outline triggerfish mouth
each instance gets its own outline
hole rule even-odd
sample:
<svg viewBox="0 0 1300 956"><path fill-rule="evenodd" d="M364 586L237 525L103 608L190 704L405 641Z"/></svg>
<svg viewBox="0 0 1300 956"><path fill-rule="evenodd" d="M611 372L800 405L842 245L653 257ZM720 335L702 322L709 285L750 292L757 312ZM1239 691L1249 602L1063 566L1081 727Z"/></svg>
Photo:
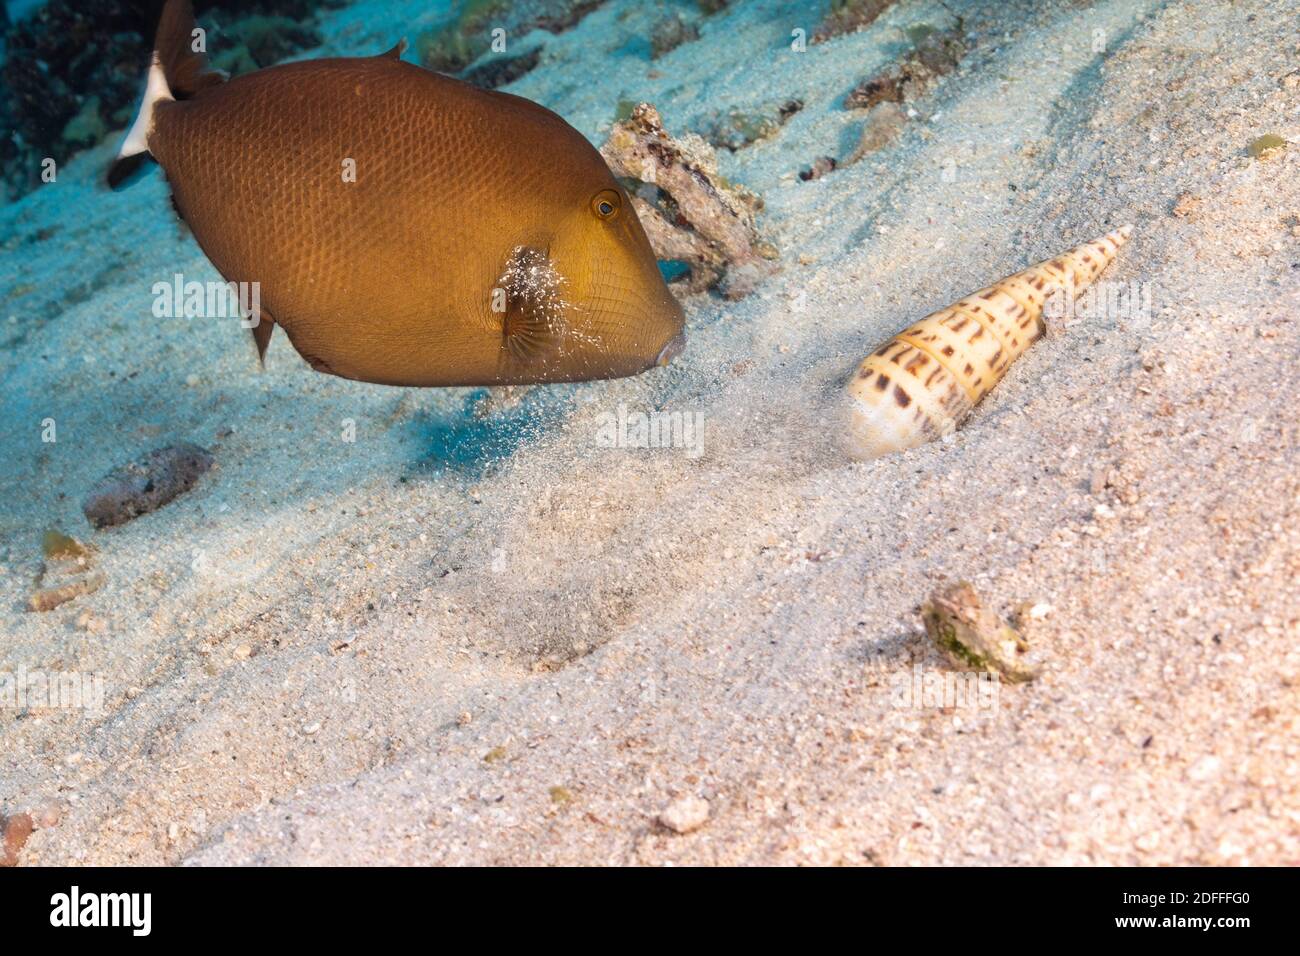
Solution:
<svg viewBox="0 0 1300 956"><path fill-rule="evenodd" d="M162 14L141 109L108 176L116 189L150 156L163 167L176 208L215 267L229 283L257 283L258 313L248 322L261 357L278 325L298 352L317 370L355 380L405 386L453 386L577 381L631 375L670 361L683 348L684 311L670 292L628 196L588 140L554 113L521 97L480 89L400 60L403 45L376 57L323 59L279 65L229 80L208 65L188 0L168 0Z"/></svg>

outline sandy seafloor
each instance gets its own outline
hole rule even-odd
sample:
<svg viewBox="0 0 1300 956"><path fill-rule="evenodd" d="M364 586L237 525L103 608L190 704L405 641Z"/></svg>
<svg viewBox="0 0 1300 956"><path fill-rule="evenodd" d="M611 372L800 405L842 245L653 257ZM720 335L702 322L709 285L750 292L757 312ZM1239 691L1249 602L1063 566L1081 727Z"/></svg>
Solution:
<svg viewBox="0 0 1300 956"><path fill-rule="evenodd" d="M721 108L806 101L778 136L722 158L723 173L763 194L784 268L747 300L687 299L689 350L669 368L628 380L534 389L518 407L475 418L479 390L396 390L315 374L278 335L263 373L234 322L152 319L150 285L173 274L217 278L172 215L160 175L115 195L97 183L113 143L80 156L50 185L0 210L1 291L0 666L103 675L103 711L0 711L0 809L57 808L60 822L31 836L22 863L474 863L1275 864L1300 862L1300 468L1297 387L1300 377L1300 92L1293 2L948 3L963 15L975 48L890 147L812 183L795 174L820 154L847 155L862 121L840 105L846 91L900 56L901 27L948 22L939 4L900 4L869 30L791 53L790 30L816 24L818 8L755 1L705 20L701 38L651 63L645 38L656 7L612 0L568 33L547 38L544 64L509 88L555 109L600 143L620 99L649 99L679 133ZM837 446L835 401L845 377L870 348L911 320L1015 270L1127 222L1137 230L1106 278L1154 289L1149 317L1092 316L1048 333L950 440L869 464L849 463ZM1043 604L1025 632L1045 664L1038 681L1000 688L996 709L898 707L896 675L950 667L922 634L916 609L941 580L968 578L998 611ZM109 468L174 439L208 446L220 464L190 495L118 529L92 532L79 511L82 495ZM44 529L54 525L93 544L106 586L47 614L26 612ZM599 422L620 405L704 414L704 453L599 447ZM374 53L431 21L427 4L372 1L325 15L326 53ZM710 801L709 823L684 836L660 828L655 815L687 793ZM1245 148L1265 132L1292 138L1288 150L1258 161ZM41 443L43 419L57 420L57 443Z"/></svg>

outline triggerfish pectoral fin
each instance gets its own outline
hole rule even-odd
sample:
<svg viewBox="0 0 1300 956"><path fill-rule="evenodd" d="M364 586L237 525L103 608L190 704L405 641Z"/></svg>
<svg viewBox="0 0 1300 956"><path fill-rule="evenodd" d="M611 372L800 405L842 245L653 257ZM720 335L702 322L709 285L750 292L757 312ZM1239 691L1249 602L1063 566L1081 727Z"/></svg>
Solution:
<svg viewBox="0 0 1300 956"><path fill-rule="evenodd" d="M500 280L500 287L506 294L502 330L504 347L511 357L522 362L533 361L559 344L564 332L564 316L563 279L555 269L547 250L531 246L520 246L515 249Z"/></svg>

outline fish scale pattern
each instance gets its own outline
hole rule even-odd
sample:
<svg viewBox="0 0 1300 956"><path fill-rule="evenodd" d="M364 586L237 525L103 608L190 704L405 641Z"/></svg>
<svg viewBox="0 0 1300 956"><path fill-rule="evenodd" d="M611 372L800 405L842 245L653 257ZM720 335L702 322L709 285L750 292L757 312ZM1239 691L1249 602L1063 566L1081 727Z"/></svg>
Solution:
<svg viewBox="0 0 1300 956"><path fill-rule="evenodd" d="M190 100L159 103L148 145L170 180L177 206L215 267L228 281L259 282L264 313L287 333L294 346L315 368L354 379L392 384L447 385L522 380L539 370L514 368L509 351L498 347L503 324L490 299L512 250L521 247L550 248L567 215L584 214L596 188L617 186L595 149L558 116L522 98L479 90L387 55L371 58L314 60L275 67L205 90ZM648 242L637 226L644 271L638 278L590 277L593 290L661 283ZM631 336L636 322L607 322L601 347L617 357L620 335ZM680 312L665 287L654 290L662 311Z"/></svg>

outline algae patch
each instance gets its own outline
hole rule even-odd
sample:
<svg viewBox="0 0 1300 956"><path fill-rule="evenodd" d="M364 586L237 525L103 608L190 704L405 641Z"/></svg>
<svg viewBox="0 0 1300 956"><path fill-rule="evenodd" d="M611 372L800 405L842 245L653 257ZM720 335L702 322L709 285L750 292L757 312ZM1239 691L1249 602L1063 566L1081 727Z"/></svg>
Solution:
<svg viewBox="0 0 1300 956"><path fill-rule="evenodd" d="M1274 153L1286 148L1287 142L1284 138L1276 134L1265 134L1252 141L1247 148L1251 157L1257 159L1267 159Z"/></svg>
<svg viewBox="0 0 1300 956"><path fill-rule="evenodd" d="M927 633L949 656L959 666L979 671L997 672L1010 682L1025 682L1037 676L1037 668L1027 657L1030 648L1023 636L984 605L972 586L967 581L938 590L922 608L922 616Z"/></svg>

